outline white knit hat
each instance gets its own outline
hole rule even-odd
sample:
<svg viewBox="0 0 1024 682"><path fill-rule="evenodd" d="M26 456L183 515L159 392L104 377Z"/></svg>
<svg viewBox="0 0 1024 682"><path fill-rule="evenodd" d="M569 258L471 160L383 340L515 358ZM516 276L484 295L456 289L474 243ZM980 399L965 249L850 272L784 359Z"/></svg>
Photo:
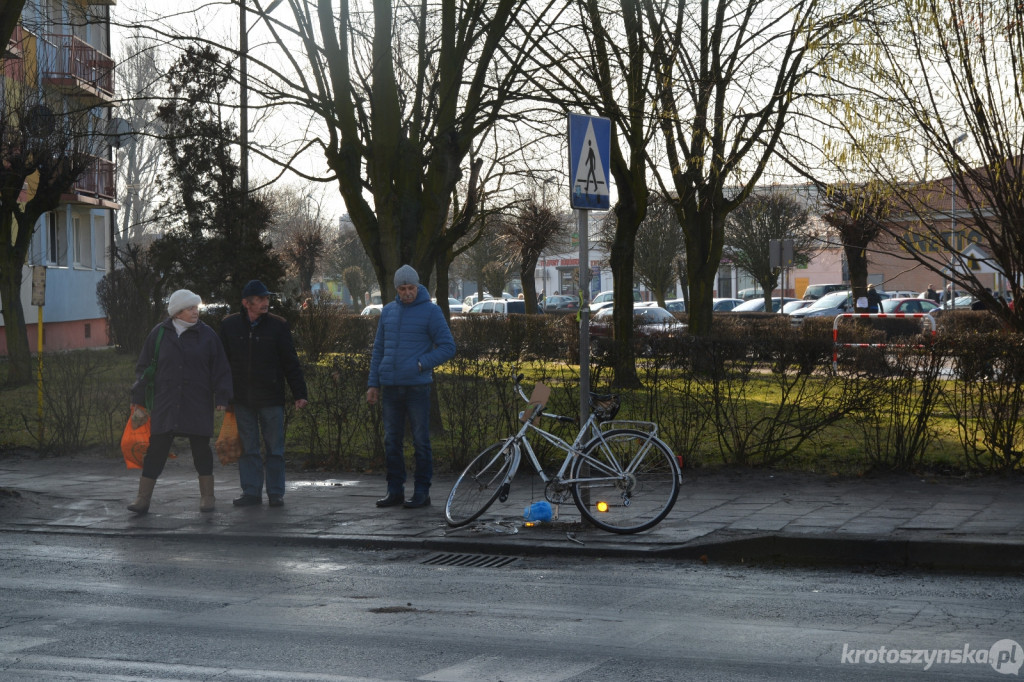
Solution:
<svg viewBox="0 0 1024 682"><path fill-rule="evenodd" d="M200 296L187 289L181 289L172 293L168 300L167 310L169 315L173 317L183 310L190 307L199 305L203 302Z"/></svg>

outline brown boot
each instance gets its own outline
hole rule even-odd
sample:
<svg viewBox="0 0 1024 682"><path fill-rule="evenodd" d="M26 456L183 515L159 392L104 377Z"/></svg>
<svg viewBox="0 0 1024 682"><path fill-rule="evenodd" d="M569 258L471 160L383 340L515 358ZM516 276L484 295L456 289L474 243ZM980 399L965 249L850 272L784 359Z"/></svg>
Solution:
<svg viewBox="0 0 1024 682"><path fill-rule="evenodd" d="M201 497L200 506L200 512L212 512L215 510L214 479L212 475L198 476Z"/></svg>
<svg viewBox="0 0 1024 682"><path fill-rule="evenodd" d="M144 477L140 477L139 488L137 497L133 503L127 506L128 510L140 515L146 514L149 508L153 491L156 483L156 479Z"/></svg>

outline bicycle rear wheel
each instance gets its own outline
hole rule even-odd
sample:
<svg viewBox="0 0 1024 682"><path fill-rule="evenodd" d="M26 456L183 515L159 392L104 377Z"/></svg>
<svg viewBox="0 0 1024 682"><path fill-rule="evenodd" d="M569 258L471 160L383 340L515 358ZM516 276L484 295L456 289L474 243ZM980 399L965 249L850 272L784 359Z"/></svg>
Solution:
<svg viewBox="0 0 1024 682"><path fill-rule="evenodd" d="M583 457L576 458L571 474L573 479L582 479L571 486L572 494L582 516L598 527L614 533L633 533L649 529L658 523L670 512L678 496L680 481L679 467L672 451L661 441L644 432L630 429L616 429L605 433L603 439L596 439L586 446Z"/></svg>
<svg viewBox="0 0 1024 682"><path fill-rule="evenodd" d="M460 526L469 523L486 511L499 495L513 463L515 452L514 442L510 439L491 445L474 458L455 482L448 496L445 507L446 519L449 525Z"/></svg>

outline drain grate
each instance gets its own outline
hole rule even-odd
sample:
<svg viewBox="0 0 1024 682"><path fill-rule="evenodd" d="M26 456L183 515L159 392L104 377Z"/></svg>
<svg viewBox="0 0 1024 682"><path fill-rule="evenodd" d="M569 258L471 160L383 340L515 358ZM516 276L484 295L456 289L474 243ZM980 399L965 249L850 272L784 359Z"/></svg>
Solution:
<svg viewBox="0 0 1024 682"><path fill-rule="evenodd" d="M440 553L423 560L423 564L435 566L483 568L498 568L508 566L519 561L519 557L513 557L497 555L488 555L453 553Z"/></svg>

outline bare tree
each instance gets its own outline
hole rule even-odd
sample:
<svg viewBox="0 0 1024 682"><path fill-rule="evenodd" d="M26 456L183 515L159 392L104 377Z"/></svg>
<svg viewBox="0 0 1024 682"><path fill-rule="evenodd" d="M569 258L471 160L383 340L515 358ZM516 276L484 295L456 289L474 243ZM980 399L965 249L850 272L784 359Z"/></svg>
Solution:
<svg viewBox="0 0 1024 682"><path fill-rule="evenodd" d="M678 274L677 269L677 261L685 256L685 238L676 213L670 201L658 194L653 194L648 204L648 210L637 234L635 250L636 272L639 280L643 283L654 293L659 305L664 306L669 291L673 291Z"/></svg>
<svg viewBox="0 0 1024 682"><path fill-rule="evenodd" d="M540 188L534 184L518 209L514 213L503 220L500 237L518 265L527 313L538 313L536 285L534 275L539 257L543 251L553 245L566 230L565 218L559 215L550 197Z"/></svg>
<svg viewBox="0 0 1024 682"><path fill-rule="evenodd" d="M1019 305L1011 310L1006 301L994 298L963 250L971 243L986 251L989 266L1001 275L1016 301L1024 294L1024 159L1021 153L1020 131L1024 115L1019 76L1024 54L1024 18L1017 3L972 0L928 1L921 3L897 2L877 21L861 25L857 45L840 64L842 77L829 80L820 102L830 128L820 137L829 143L816 150L824 165L808 174L839 185L873 185L891 208L882 227L895 244L893 251L977 296L1017 329L1024 329L1024 316Z"/></svg>
<svg viewBox="0 0 1024 682"><path fill-rule="evenodd" d="M385 300L395 293L391 274L403 263L410 263L426 279L470 226L470 221L451 221L452 196L461 178L473 179L473 167L466 162L480 137L510 111L509 103L525 100L530 88L522 73L530 34L545 28L538 20L528 24L530 13L526 0L466 0L433 4L378 1L367 12L355 11L347 0L316 0L310 3L288 0L292 18L281 22L272 14L264 14L278 50L274 56L253 61L253 94L275 105L294 105L312 116L310 127L299 126L305 138L295 141L300 151L312 147L321 149L371 263ZM470 181L463 207L472 210L479 187ZM291 157L275 160L294 169Z"/></svg>
<svg viewBox="0 0 1024 682"><path fill-rule="evenodd" d="M286 264L286 274L293 281L299 295L309 295L312 290L312 281L319 269L328 247L330 226L319 205L308 191L299 186L291 185L270 190L272 201L273 226L269 233L275 250Z"/></svg>
<svg viewBox="0 0 1024 682"><path fill-rule="evenodd" d="M835 35L837 27L860 20L869 11L872 0L835 3L799 2L787 5L761 0L738 3L730 0L704 0L696 6L684 2L644 3L651 33L648 50L657 72L655 96L666 162L657 176L666 195L671 196L686 236L686 256L690 290L690 330L699 335L711 331L712 293L724 246L725 218L746 200L762 178L791 119L793 103L803 95L802 88L843 51Z"/></svg>
<svg viewBox="0 0 1024 682"><path fill-rule="evenodd" d="M651 104L649 96L656 72L651 68L646 46L653 38L645 19L645 3L628 0L603 2L599 0L578 0L562 5L564 11L548 19L554 28L547 43L538 43L533 54L542 67L543 75L538 76L540 86L550 100L570 111L583 111L607 117L612 121L609 167L616 189L617 199L609 218L613 236L608 243L614 284L614 386L639 386L633 344L633 291L635 275L635 239L647 210L648 194L648 147L657 121L650 116Z"/></svg>
<svg viewBox="0 0 1024 682"><path fill-rule="evenodd" d="M793 240L793 261L807 263L816 251L820 239L810 228L808 211L801 201L790 194L774 190L764 193L754 194L729 214L725 230L724 252L738 268L750 274L761 287L765 298L765 310L772 310L771 299L773 290L779 285L779 279L782 269L780 265L772 266L769 247L772 240Z"/></svg>
<svg viewBox="0 0 1024 682"><path fill-rule="evenodd" d="M115 233L115 242L121 246L126 242L135 241L151 231L159 190L160 159L165 148L159 136L161 129L157 116L157 99L160 95L162 73L157 61L159 52L156 44L135 34L125 42L115 75L118 93L122 93L117 112L125 127L118 137L120 147L117 152L117 176L120 193L119 229Z"/></svg>
<svg viewBox="0 0 1024 682"><path fill-rule="evenodd" d="M0 176L0 303L5 325L9 359L8 386L30 382L32 369L24 312L21 300L22 277L31 241L40 218L60 205L61 198L103 153L107 142L106 120L94 118L90 109L60 95L31 87L0 87Z"/></svg>

